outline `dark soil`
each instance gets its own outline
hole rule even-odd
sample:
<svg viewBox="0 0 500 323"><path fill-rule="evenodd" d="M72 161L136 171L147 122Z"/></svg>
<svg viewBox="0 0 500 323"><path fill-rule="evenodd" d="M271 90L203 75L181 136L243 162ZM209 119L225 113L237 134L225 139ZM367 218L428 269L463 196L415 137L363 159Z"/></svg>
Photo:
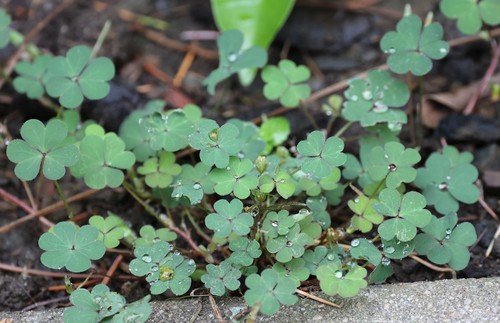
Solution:
<svg viewBox="0 0 500 323"><path fill-rule="evenodd" d="M176 107L172 86L161 81L145 71L144 63L153 61L157 68L173 79L186 53L153 42L133 23L122 20L118 14L121 8L168 21L168 29L161 33L178 41L182 32L189 30L215 30L208 0L85 1L76 1L54 19L35 37L34 42L42 49L55 54L64 54L68 48L77 44L93 45L106 19L112 20L112 29L99 54L112 58L118 69L109 97L96 103L88 102L82 112L85 117L97 120L109 130L116 131L125 116L151 98L166 99L171 107ZM404 3L397 0L382 1L368 10L347 10L329 5L348 1L319 1L299 1L292 15L270 50L270 62L277 62L284 48L289 48L287 56L299 63L311 65L311 60L317 69L312 80L313 90L317 90L383 63L385 58L378 48L378 41L385 32L394 28ZM482 174L489 171L500 172L498 141L500 133L498 112L500 104L482 100L475 111L488 117L445 121L439 131L411 126L404 129L403 136L409 145L414 145L412 132L422 128L421 150L424 155L439 147L439 138L444 136L463 150L471 151L476 157L476 163ZM215 97L210 97L200 83L216 66L217 61L198 57L188 72L180 90L186 98L202 107L206 116L222 120L234 117L249 120L279 107L263 98L259 81L249 88L241 88L234 77L226 90L220 89ZM439 92L462 86L482 78L491 59L489 43L472 42L453 48L448 58L436 63L432 74L426 78L425 91ZM67 305L66 292L48 291L48 287L63 284L63 280L40 275L0 270L0 310L20 310L34 304L39 306ZM459 277L485 277L500 276L500 240L489 257L485 258L485 252L499 224L478 204L461 208L460 220L472 221L480 237L473 247L470 266L458 273ZM47 227L34 219L0 236L0 263L30 269L48 271L39 261L40 251L36 242ZM85 200L72 204L73 212L80 215L82 223L92 214L104 214L108 211L122 215L133 227L154 222L132 198L123 190L105 190ZM29 118L49 119L52 114L35 102L18 95L6 83L0 93L0 122L7 125L11 135L17 136L22 122ZM13 27L25 34L63 1L1 0L1 4L13 17ZM396 273L390 282L430 280L452 277L448 274L439 274L410 259L393 263ZM28 201L23 185L14 177L12 164L5 157L5 143L0 145L0 188L24 201ZM41 179L29 184L41 209L58 201L56 192L50 183ZM140 280L131 281L112 279L112 288L123 293L130 299L136 299L145 293ZM0 227L27 214L4 200L0 200ZM298 111L288 112L294 134L292 138L302 138L311 128ZM493 184L484 187L485 200L494 211L500 210L498 188ZM68 196L87 190L81 182L66 178L61 183ZM423 16L429 10L436 10L436 1L411 1L414 11ZM321 111L322 99L308 106L320 126L325 126L328 120ZM437 19L445 24L445 39L461 37L455 26L438 15ZM97 263L96 271L106 272L115 256L111 255ZM53 223L66 218L65 212L58 211L46 216ZM0 51L0 62L4 65L15 49L9 48ZM200 46L215 50L214 41L200 42ZM355 135L358 130L353 127L346 136ZM126 268L120 268L116 274L127 274ZM333 214L346 214L340 208ZM353 146L347 150L356 151Z"/></svg>

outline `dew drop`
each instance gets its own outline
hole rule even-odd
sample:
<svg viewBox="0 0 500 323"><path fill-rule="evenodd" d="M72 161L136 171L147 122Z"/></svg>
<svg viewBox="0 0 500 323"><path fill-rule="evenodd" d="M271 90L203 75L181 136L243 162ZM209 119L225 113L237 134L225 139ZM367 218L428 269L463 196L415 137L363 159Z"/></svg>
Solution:
<svg viewBox="0 0 500 323"><path fill-rule="evenodd" d="M397 167L395 164L392 163L388 165L388 170L392 172L396 171Z"/></svg>
<svg viewBox="0 0 500 323"><path fill-rule="evenodd" d="M188 262L188 263L190 266L194 266L195 265L195 261L192 259L191 258Z"/></svg>
<svg viewBox="0 0 500 323"><path fill-rule="evenodd" d="M240 152L240 153L237 154L237 157L241 159L242 159L246 156L244 154Z"/></svg>
<svg viewBox="0 0 500 323"><path fill-rule="evenodd" d="M199 183L195 183L193 186L193 189L198 190L202 187L201 186Z"/></svg>
<svg viewBox="0 0 500 323"><path fill-rule="evenodd" d="M142 262L143 261L147 263L150 263L152 261L152 257L146 254L147 255L142 256L141 260L142 258Z"/></svg>
<svg viewBox="0 0 500 323"><path fill-rule="evenodd" d="M388 110L388 106L385 104L379 101L375 102L373 110L376 113L383 113L387 111Z"/></svg>
<svg viewBox="0 0 500 323"><path fill-rule="evenodd" d="M181 194L178 193L173 196L173 197L178 199L179 198L181 197Z"/></svg>
<svg viewBox="0 0 500 323"><path fill-rule="evenodd" d="M278 227L279 224L278 221L272 221L271 224L273 227Z"/></svg>
<svg viewBox="0 0 500 323"><path fill-rule="evenodd" d="M391 47L390 49L389 47L388 53L391 54L395 53L396 52L395 48Z"/></svg>
<svg viewBox="0 0 500 323"><path fill-rule="evenodd" d="M390 259L389 259L385 257L383 257L381 261L382 265L387 266L389 266L391 262Z"/></svg>
<svg viewBox="0 0 500 323"><path fill-rule="evenodd" d="M174 253L174 255L180 255L180 251L179 250L175 250Z"/></svg>
<svg viewBox="0 0 500 323"><path fill-rule="evenodd" d="M154 265L151 267L151 271L154 272L158 271L159 269L160 268L156 265Z"/></svg>
<svg viewBox="0 0 500 323"><path fill-rule="evenodd" d="M449 240L450 239L450 235L448 233L445 237L445 240Z"/></svg>
<svg viewBox="0 0 500 323"><path fill-rule="evenodd" d="M358 96L354 95L353 96L352 95L350 99L353 101L357 101L358 100Z"/></svg>
<svg viewBox="0 0 500 323"><path fill-rule="evenodd" d="M446 234L449 235L453 232L452 231L449 227L447 230L446 228Z"/></svg>
<svg viewBox="0 0 500 323"><path fill-rule="evenodd" d="M446 180L449 180L447 181L451 180L451 177L450 176L446 176Z"/></svg>
<svg viewBox="0 0 500 323"><path fill-rule="evenodd" d="M341 271L337 271L335 274L336 277L338 278L342 278L343 277L343 273Z"/></svg>
<svg viewBox="0 0 500 323"><path fill-rule="evenodd" d="M359 201L359 198L355 198L354 201L355 203L359 203L360 199Z"/></svg>
<svg viewBox="0 0 500 323"><path fill-rule="evenodd" d="M233 53L232 53L227 56L229 57L227 57L229 62L235 62L237 58L237 54Z"/></svg>
<svg viewBox="0 0 500 323"><path fill-rule="evenodd" d="M281 183L285 183L285 181L286 180L282 179L277 182Z"/></svg>
<svg viewBox="0 0 500 323"><path fill-rule="evenodd" d="M228 166L226 168L227 171L231 170L231 168L232 167Z"/></svg>
<svg viewBox="0 0 500 323"><path fill-rule="evenodd" d="M445 48L440 48L440 52L443 54L445 54L449 51Z"/></svg>
<svg viewBox="0 0 500 323"><path fill-rule="evenodd" d="M330 253L331 254L328 254L326 258L331 261L333 261L335 259L335 255Z"/></svg>
<svg viewBox="0 0 500 323"><path fill-rule="evenodd" d="M391 246L390 246L386 248L385 251L387 254L391 254L395 252L395 248Z"/></svg>
<svg viewBox="0 0 500 323"><path fill-rule="evenodd" d="M311 212L307 209L303 208L304 209L299 210L299 214L304 215L309 215L310 213Z"/></svg>
<svg viewBox="0 0 500 323"><path fill-rule="evenodd" d="M286 244L287 247L292 247L293 246L293 242L291 241L287 241Z"/></svg>
<svg viewBox="0 0 500 323"><path fill-rule="evenodd" d="M351 246L354 247L358 246L360 243L361 242L357 239L355 239L351 241Z"/></svg>
<svg viewBox="0 0 500 323"><path fill-rule="evenodd" d="M363 92L362 95L364 99L368 101L372 99L373 97L372 93L370 93L372 92L367 90Z"/></svg>
<svg viewBox="0 0 500 323"><path fill-rule="evenodd" d="M442 191L446 191L448 188L448 184L446 183L442 183L438 184L438 189Z"/></svg>

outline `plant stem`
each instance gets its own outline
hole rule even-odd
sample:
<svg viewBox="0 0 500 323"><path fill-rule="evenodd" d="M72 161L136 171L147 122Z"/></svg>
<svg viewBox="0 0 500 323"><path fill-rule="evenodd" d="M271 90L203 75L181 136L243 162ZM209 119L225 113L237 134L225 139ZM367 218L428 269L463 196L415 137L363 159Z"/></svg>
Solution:
<svg viewBox="0 0 500 323"><path fill-rule="evenodd" d="M320 128L311 114L305 106L304 107L302 100L299 104L299 108L301 111L306 117L315 130L320 130Z"/></svg>
<svg viewBox="0 0 500 323"><path fill-rule="evenodd" d="M353 123L351 120L350 122L349 122L345 124L336 132L334 136L337 136L338 137L342 135Z"/></svg>
<svg viewBox="0 0 500 323"><path fill-rule="evenodd" d="M184 213L191 223L195 229L198 235L199 235L205 240L210 243L212 242L212 239L205 233L194 219L192 216L190 211L188 210L190 209L186 209Z"/></svg>
<svg viewBox="0 0 500 323"><path fill-rule="evenodd" d="M69 205L65 195L59 184L57 180L55 180L53 181L59 196L61 199L68 214L70 221L74 221L74 215Z"/></svg>
<svg viewBox="0 0 500 323"><path fill-rule="evenodd" d="M94 59L101 47L110 29L111 25L111 21L109 20L107 20L104 25L93 48L89 59L90 60Z"/></svg>

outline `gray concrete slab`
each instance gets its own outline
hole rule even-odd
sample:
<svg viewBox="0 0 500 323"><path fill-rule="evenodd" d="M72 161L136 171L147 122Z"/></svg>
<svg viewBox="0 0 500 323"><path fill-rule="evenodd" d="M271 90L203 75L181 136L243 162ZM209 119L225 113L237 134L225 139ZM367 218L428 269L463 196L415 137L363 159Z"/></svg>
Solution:
<svg viewBox="0 0 500 323"><path fill-rule="evenodd" d="M269 317L259 316L257 322L445 322L500 322L500 278L445 280L431 282L423 282L375 286L371 286L364 290L356 297L342 301L343 309L336 309L309 299L301 299L296 305L282 308L278 314ZM169 300L161 302L153 302L153 314L148 322L217 322L207 297L178 300ZM25 312L0 313L0 319L11 319L16 323L27 323L62 322L62 308L53 310ZM244 304L241 298L217 298L216 302L224 318L229 322L232 310L238 311ZM342 299L319 294L318 295L336 303Z"/></svg>

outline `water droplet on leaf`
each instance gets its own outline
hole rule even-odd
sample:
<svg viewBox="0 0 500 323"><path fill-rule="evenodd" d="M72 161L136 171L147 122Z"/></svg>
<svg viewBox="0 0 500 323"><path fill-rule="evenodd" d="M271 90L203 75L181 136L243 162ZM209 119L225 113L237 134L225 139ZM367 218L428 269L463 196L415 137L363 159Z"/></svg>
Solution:
<svg viewBox="0 0 500 323"><path fill-rule="evenodd" d="M202 187L201 186L199 183L195 183L193 186L193 189L198 190Z"/></svg>
<svg viewBox="0 0 500 323"><path fill-rule="evenodd" d="M293 242L291 241L287 241L286 244L287 247L292 247L293 246Z"/></svg>
<svg viewBox="0 0 500 323"><path fill-rule="evenodd" d="M370 93L372 92L367 90L363 92L362 95L364 99L368 101L372 99L373 97L372 93Z"/></svg>
<svg viewBox="0 0 500 323"><path fill-rule="evenodd" d="M390 259L389 259L385 257L383 257L381 261L382 265L387 266L389 266L391 262Z"/></svg>
<svg viewBox="0 0 500 323"><path fill-rule="evenodd" d="M395 248L391 246L390 246L386 248L385 251L387 254L391 254L395 252Z"/></svg>
<svg viewBox="0 0 500 323"><path fill-rule="evenodd" d="M360 243L361 242L357 239L355 239L351 241L351 246L353 247L357 247Z"/></svg>
<svg viewBox="0 0 500 323"><path fill-rule="evenodd" d="M235 62L237 58L237 54L233 53L232 53L228 55L228 61L231 62Z"/></svg>
<svg viewBox="0 0 500 323"><path fill-rule="evenodd" d="M343 277L343 273L341 271L337 271L335 274L336 277L338 278L342 278Z"/></svg>
<svg viewBox="0 0 500 323"><path fill-rule="evenodd" d="M272 221L271 224L273 227L278 227L279 224L278 221Z"/></svg>
<svg viewBox="0 0 500 323"><path fill-rule="evenodd" d="M150 263L152 261L152 257L148 255L144 255L143 257L142 255L142 259L141 257L142 261L143 261L147 263Z"/></svg>

